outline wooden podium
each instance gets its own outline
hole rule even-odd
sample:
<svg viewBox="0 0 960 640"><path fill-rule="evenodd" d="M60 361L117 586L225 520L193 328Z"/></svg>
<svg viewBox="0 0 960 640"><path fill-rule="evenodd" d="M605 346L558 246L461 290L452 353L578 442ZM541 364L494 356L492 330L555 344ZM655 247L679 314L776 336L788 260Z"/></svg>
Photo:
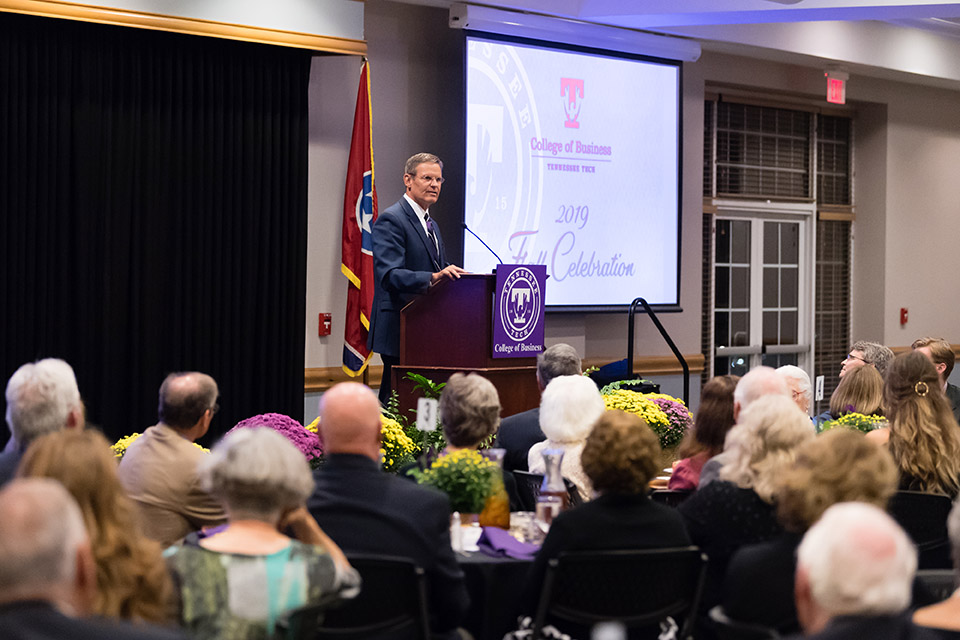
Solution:
<svg viewBox="0 0 960 640"><path fill-rule="evenodd" d="M392 388L397 390L402 411L416 407L417 396L412 382L403 378L407 372L414 372L437 382L444 382L455 372L475 372L489 379L498 391L504 417L539 406L540 398L536 377L536 357L493 358L493 311L496 276L483 274L467 274L456 280L444 280L405 306L401 313L401 326L399 364L392 369Z"/></svg>

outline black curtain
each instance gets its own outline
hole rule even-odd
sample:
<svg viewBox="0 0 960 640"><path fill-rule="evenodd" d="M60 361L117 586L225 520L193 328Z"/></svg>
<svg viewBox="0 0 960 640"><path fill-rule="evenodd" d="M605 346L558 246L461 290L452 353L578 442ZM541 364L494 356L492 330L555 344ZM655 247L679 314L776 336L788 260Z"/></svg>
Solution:
<svg viewBox="0 0 960 640"><path fill-rule="evenodd" d="M303 406L307 161L307 96L310 56L302 51L144 30L0 13L0 329L0 374L4 383L20 364L43 357L60 357L73 364L90 421L112 438L140 430L156 422L157 388L168 371L201 370L219 381L222 408L205 440L209 443L240 419L271 410L300 418Z"/></svg>

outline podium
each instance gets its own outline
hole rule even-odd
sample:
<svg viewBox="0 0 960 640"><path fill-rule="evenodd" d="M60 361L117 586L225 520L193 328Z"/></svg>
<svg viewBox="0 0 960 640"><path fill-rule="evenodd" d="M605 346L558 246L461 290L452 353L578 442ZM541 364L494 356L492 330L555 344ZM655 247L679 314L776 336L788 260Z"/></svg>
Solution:
<svg viewBox="0 0 960 640"><path fill-rule="evenodd" d="M504 417L539 406L540 395L536 380L536 357L493 358L493 307L497 276L484 274L467 274L456 280L445 279L405 306L401 312L399 364L392 369L392 388L397 390L402 411L416 407L415 385L404 377L407 372L417 373L438 383L446 381L454 372L475 372L490 380L497 389Z"/></svg>

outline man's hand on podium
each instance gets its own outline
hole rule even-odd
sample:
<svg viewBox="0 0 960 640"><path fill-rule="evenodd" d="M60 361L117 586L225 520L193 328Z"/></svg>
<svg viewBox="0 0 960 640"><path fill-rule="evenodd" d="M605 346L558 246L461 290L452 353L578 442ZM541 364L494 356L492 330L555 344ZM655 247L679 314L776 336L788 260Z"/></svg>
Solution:
<svg viewBox="0 0 960 640"><path fill-rule="evenodd" d="M431 277L431 286L436 284L445 278L455 279L459 279L462 274L467 274L469 272L455 265L451 264L440 271L432 274Z"/></svg>

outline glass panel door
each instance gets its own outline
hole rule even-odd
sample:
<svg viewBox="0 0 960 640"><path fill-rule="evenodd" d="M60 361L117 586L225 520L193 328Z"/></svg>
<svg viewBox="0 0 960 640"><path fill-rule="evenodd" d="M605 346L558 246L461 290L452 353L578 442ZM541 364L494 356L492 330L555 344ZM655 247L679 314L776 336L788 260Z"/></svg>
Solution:
<svg viewBox="0 0 960 640"><path fill-rule="evenodd" d="M774 367L791 364L806 368L810 365L811 343L809 338L811 305L810 284L812 279L805 274L809 222L806 218L765 216L754 217L717 217L714 237L714 375L732 374L742 376L751 368L762 364Z"/></svg>

